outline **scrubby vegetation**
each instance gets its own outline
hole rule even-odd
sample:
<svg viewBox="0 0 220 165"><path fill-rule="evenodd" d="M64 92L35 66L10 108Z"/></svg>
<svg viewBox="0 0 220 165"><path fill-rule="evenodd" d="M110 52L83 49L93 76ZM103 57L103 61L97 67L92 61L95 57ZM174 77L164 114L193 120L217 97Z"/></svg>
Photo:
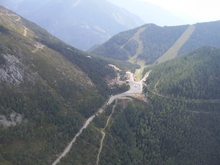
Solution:
<svg viewBox="0 0 220 165"><path fill-rule="evenodd" d="M0 52L0 67L3 73L7 73L6 77L10 77L13 81L9 83L7 79L1 77L0 88L0 115L4 115L8 121L11 121L10 115L14 113L22 116L21 122L14 126L6 127L0 123L0 164L15 164L19 165L30 164L42 165L51 164L71 140L82 126L86 118L90 117L103 105L111 91L108 87L105 81L105 76L116 76L115 72L107 66L108 62L103 59L95 57L88 58L89 54L76 49L55 38L46 31L22 18L19 22L6 18L11 17L2 14L0 18L0 32L1 43ZM34 53L36 43L44 45L45 46ZM24 27L28 28L27 36L23 36ZM17 77L21 77L17 83L15 83ZM1 12L7 10L0 7ZM5 32L10 31L10 33Z"/></svg>

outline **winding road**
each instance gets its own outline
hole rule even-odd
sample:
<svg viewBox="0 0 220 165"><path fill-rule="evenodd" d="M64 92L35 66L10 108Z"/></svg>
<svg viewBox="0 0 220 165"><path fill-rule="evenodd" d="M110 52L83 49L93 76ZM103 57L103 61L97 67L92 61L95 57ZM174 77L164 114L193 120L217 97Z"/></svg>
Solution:
<svg viewBox="0 0 220 165"><path fill-rule="evenodd" d="M194 100L196 99L188 99L174 98L168 95L164 95L158 92L157 90L157 86L160 80L155 84L154 89L154 91L151 91L152 93L158 96L166 99L179 101L186 102L192 102L200 104L205 103L209 103L213 104L220 103L220 99L212 99L208 100L200 99Z"/></svg>
<svg viewBox="0 0 220 165"><path fill-rule="evenodd" d="M72 145L76 140L78 136L82 133L83 129L87 128L88 125L92 122L95 117L99 115L105 110L106 106L106 105L110 105L114 100L118 98L122 98L128 96L135 97L136 94L141 94L142 92L142 82L148 77L150 72L149 71L141 81L135 82L133 78L133 74L131 74L131 77L129 82L130 88L128 91L117 95L111 96L107 102L99 109L97 113L88 118L84 125L83 126L75 136L71 142L68 145L65 149L60 155L54 162L52 165L57 165L57 163L59 163L61 158L65 156L70 150L72 146ZM105 129L108 124L109 121L114 111L114 105L112 113L109 117L105 127L103 130ZM103 131L102 130L102 134L103 136L101 140L101 146L103 145L103 141L105 137L105 135ZM97 164L99 161L99 156L101 152L102 148L101 148L97 157Z"/></svg>
<svg viewBox="0 0 220 165"><path fill-rule="evenodd" d="M21 20L21 17L19 15L15 14L4 14L10 17L16 17L18 18L13 21L17 22ZM27 32L28 28L22 25L24 28L23 36L27 37L25 36L27 36Z"/></svg>
<svg viewBox="0 0 220 165"><path fill-rule="evenodd" d="M34 53L35 53L40 50L44 48L44 44L43 46L42 44L37 42L34 46L35 46L35 49L31 52Z"/></svg>
<svg viewBox="0 0 220 165"><path fill-rule="evenodd" d="M105 103L101 109L99 109L99 111L97 113L88 118L84 125L83 126L75 136L73 139L65 149L61 155L56 159L52 165L55 165L60 162L60 159L66 155L70 150L72 146L72 145L76 140L77 137L82 133L83 129L87 128L87 127L95 117L103 112L104 111L103 107L104 108L106 107Z"/></svg>
<svg viewBox="0 0 220 165"><path fill-rule="evenodd" d="M104 131L108 125L111 118L115 110L115 106L117 105L117 102L116 102L113 107L112 110L112 112L108 118L105 126L101 131L102 137L100 144L99 152L98 153L96 165L98 165L99 164L100 156L102 150L103 144L104 138L105 140L105 135L106 135Z"/></svg>

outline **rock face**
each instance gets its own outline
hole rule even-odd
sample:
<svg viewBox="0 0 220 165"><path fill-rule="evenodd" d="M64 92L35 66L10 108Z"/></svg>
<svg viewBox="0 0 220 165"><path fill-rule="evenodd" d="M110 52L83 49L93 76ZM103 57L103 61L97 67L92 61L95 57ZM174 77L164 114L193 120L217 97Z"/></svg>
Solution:
<svg viewBox="0 0 220 165"><path fill-rule="evenodd" d="M9 54L5 55L3 53L3 58L5 59L5 63L0 69L0 80L11 84L18 85L22 82L24 81L24 71L25 67L24 66L19 60L19 59L14 56Z"/></svg>
<svg viewBox="0 0 220 165"><path fill-rule="evenodd" d="M45 30L35 24L0 6L0 147L0 164L16 164L20 165L27 164L51 164L55 159L63 150L66 145L83 125L85 120L94 114L104 103L107 98L110 91L105 80L105 76L115 76L114 71L107 66L108 62L104 60L77 49L63 42L50 34Z"/></svg>
<svg viewBox="0 0 220 165"><path fill-rule="evenodd" d="M23 119L23 116L22 115L15 112L13 112L9 115L11 116L8 118L6 116L2 115L0 115L0 122L3 126L7 127L14 126L18 124L22 123Z"/></svg>

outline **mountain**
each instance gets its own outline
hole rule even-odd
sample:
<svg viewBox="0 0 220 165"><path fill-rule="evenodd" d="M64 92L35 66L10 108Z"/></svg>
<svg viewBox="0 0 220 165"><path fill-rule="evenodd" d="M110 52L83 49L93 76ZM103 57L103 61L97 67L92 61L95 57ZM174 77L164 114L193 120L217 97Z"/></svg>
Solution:
<svg viewBox="0 0 220 165"><path fill-rule="evenodd" d="M218 85L220 82L219 76L220 49L218 48L205 46L186 54L182 55L177 58L170 60L159 65L152 66L152 74L148 77L149 87L152 90L157 90L157 92L165 96L171 96L175 98L193 99L202 100L215 100L220 98L220 89Z"/></svg>
<svg viewBox="0 0 220 165"><path fill-rule="evenodd" d="M61 165L70 164L96 164L96 156L98 152L95 149L94 144L99 147L101 137L94 131L99 130L104 130L105 139L103 145L98 164L103 165L110 165L114 164L127 165L153 165L157 164L164 165L174 165L209 164L216 165L220 164L220 108L219 71L220 49L212 47L205 46L194 51L160 64L148 66L145 71L151 71L146 81L144 93L147 95L147 101L142 101L137 99L131 98L117 100L114 105L110 105L104 113L93 121L96 130L91 126L74 145L69 154L61 161ZM87 148L87 150L81 150L82 146ZM80 160L82 154L84 161Z"/></svg>
<svg viewBox="0 0 220 165"><path fill-rule="evenodd" d="M9 0L6 6L24 17L36 23L46 29L52 34L73 46L83 50L87 50L94 45L103 43L115 34L144 24L144 22L137 16L104 0L68 0L64 1L56 0L40 0L28 1L30 0L15 1Z"/></svg>
<svg viewBox="0 0 220 165"><path fill-rule="evenodd" d="M85 120L96 112L103 104L108 96L111 92L106 83L106 77L116 77L114 71L108 67L108 62L101 58L91 57L89 54L79 50L61 41L50 34L45 30L14 13L0 6L0 105L0 164L16 164L20 165L27 164L51 164L83 125Z"/></svg>
<svg viewBox="0 0 220 165"><path fill-rule="evenodd" d="M125 97L116 100L110 105L105 104L109 97L115 91L122 92L116 88L111 89L107 86L106 79L116 79L116 73L107 65L111 63L123 69L123 73L130 68L132 72L137 69L135 65L92 55L77 49L59 40L35 24L0 6L0 144L0 164L7 165L21 165L28 164L43 165L52 164L74 137L78 136L67 155L60 160L59 165L76 164L91 165L95 164L106 165L118 164L123 165L150 165L161 164L168 165L205 164L220 165L220 117L219 107L220 101L219 76L220 48L206 46L168 61L147 67L144 71L149 73L144 85L143 95L146 100L140 100L139 98ZM89 124L86 129L80 130L85 123ZM175 34L182 30L187 27L180 27ZM126 80L123 74L119 80ZM131 36L139 30L134 29ZM126 37L118 41L123 42ZM96 113L101 110L105 110L101 113ZM168 28L166 34L170 33ZM89 120L93 117L93 121Z"/></svg>
<svg viewBox="0 0 220 165"><path fill-rule="evenodd" d="M163 63L150 66L146 68L146 72L151 70L150 74L146 82L145 90L148 100L146 103L136 100L130 101L125 107L126 101L118 104L113 119L114 123L106 130L106 142L100 164L114 164L121 161L121 164L131 164L140 165L147 164L152 165L157 164L172 165L176 164L180 165L191 164L219 164L220 143L219 139L220 121L219 117L220 113L220 89L218 84L220 83L219 75L220 49L206 46Z"/></svg>
<svg viewBox="0 0 220 165"><path fill-rule="evenodd" d="M147 23L152 23L156 24L160 26L170 26L183 25L188 23L190 23L185 20L181 18L179 18L168 11L161 7L145 1L141 0L119 0L121 1L113 0L107 0L111 3L126 9L127 10L136 15L137 15L143 20Z"/></svg>
<svg viewBox="0 0 220 165"><path fill-rule="evenodd" d="M126 60L130 61L134 63L138 63L142 62L146 64L152 64L156 62L162 62L175 57L180 54L192 51L202 46L209 45L209 46L220 47L220 33L219 29L220 25L220 21L216 21L214 22L200 23L193 25L171 26L166 26L162 27L152 24L147 24L137 28L117 34L103 44L91 50L90 52L97 55L126 61Z"/></svg>

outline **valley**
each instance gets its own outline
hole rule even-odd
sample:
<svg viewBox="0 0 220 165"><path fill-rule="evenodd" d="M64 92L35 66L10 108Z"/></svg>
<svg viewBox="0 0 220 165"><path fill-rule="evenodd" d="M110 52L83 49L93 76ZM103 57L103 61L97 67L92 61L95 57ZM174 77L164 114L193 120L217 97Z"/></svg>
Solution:
<svg viewBox="0 0 220 165"><path fill-rule="evenodd" d="M127 31L120 32L101 45L97 45L90 49L90 53L76 48L55 37L46 30L0 5L0 164L9 165L110 165L198 165L220 165L220 159L220 77L220 21L200 23L191 25L169 26L158 26L154 24L146 24ZM100 0L83 1L79 0L69 1L30 1L21 1L28 6L35 4L34 13L41 8L48 11L49 16L59 9L70 9L65 13L60 12L63 18L74 11L89 9L96 10L98 3L100 13L108 4ZM136 18L126 12L118 13L112 5L107 15L113 11L113 17L119 24L126 21L119 16ZM94 24L87 25L88 21L76 27L82 30L83 40L90 42L89 34L81 29L86 28L92 28ZM79 37L72 34L67 35L81 43ZM43 20L50 20L51 25L55 25L52 18L45 16ZM72 18L69 17L62 27L66 27ZM104 28L98 25L94 28L103 32ZM57 20L61 16L57 13L55 23L58 28ZM84 15L77 15L77 20L82 20ZM131 27L132 22L127 19L127 27ZM38 18L43 18L43 13L38 12ZM109 29L107 22L101 22ZM112 22L110 30L115 30ZM98 14L100 21L103 15ZM24 10L17 5L19 11ZM91 19L95 17L91 13ZM47 10L48 5L52 8ZM70 29L75 32L74 28Z"/></svg>
<svg viewBox="0 0 220 165"><path fill-rule="evenodd" d="M102 135L102 140L101 138L99 153L98 153L96 165L100 164L99 163L99 160L100 154L102 150L103 144L104 138L105 140L105 135L104 131L105 129L108 125L112 115L114 113L116 104L117 104L117 99L126 99L126 97L136 97L137 94L142 94L142 88L143 90L142 84L144 79L144 82L148 76L149 76L150 72L148 72L141 81L138 82L134 81L134 74L132 73L130 74L130 78L129 83L130 89L127 91L123 93L116 95L112 96L106 101L102 107L98 109L98 110L95 114L88 118L83 126L79 131L74 137L72 141L69 144L52 165L55 165L60 162L60 159L66 155L70 150L72 146L72 144L76 142L78 136L83 133L83 130L87 128L88 125L92 122L94 118L100 115L105 111L106 107L107 106L111 104L116 100L116 101L112 109L111 115L108 118L105 127L100 131Z"/></svg>
<svg viewBox="0 0 220 165"><path fill-rule="evenodd" d="M7 0L6 4L7 8L13 11L46 29L51 33L57 37L61 39L72 46L82 50L87 50L93 46L97 44L101 44L107 40L113 35L125 30L144 24L144 21L136 15L124 10L123 8L117 7L107 1L98 0L86 1L77 0L69 1L52 0L44 1L45 0L31 1L27 0L21 1ZM18 22L20 20L18 16L12 15ZM5 5L1 0L0 5Z"/></svg>

